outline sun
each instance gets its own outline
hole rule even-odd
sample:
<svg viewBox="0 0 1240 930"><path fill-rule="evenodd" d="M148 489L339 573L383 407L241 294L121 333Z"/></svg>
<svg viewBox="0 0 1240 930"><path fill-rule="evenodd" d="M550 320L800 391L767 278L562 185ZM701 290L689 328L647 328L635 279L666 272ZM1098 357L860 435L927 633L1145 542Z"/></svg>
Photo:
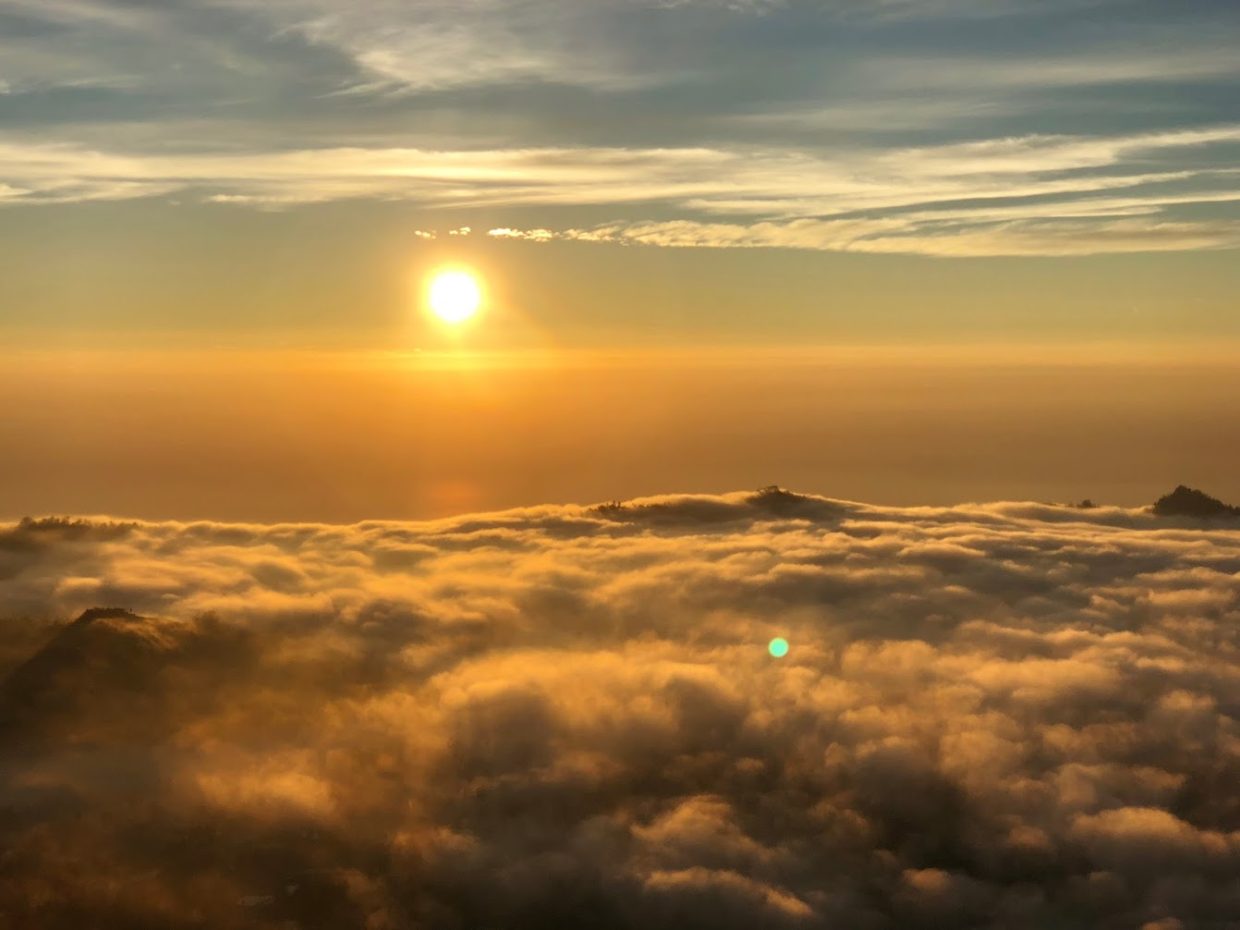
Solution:
<svg viewBox="0 0 1240 930"><path fill-rule="evenodd" d="M467 270L453 269L438 271L430 280L427 295L427 302L431 312L443 322L452 325L458 325L474 317L482 305L482 288L476 276Z"/></svg>

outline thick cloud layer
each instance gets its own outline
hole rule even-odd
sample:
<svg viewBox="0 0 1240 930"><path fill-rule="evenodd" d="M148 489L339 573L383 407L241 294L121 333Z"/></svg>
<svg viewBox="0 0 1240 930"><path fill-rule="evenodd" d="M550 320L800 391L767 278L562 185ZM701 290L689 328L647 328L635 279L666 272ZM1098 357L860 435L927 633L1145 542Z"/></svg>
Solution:
<svg viewBox="0 0 1240 930"><path fill-rule="evenodd" d="M30 521L0 529L0 601L5 619L0 720L0 913L8 926L71 927L1103 927L1234 927L1240 918L1240 666L1236 631L1240 528L1110 508L1084 510L1022 503L894 510L772 492L750 495L666 498L596 508L546 507L425 524L260 525ZM765 644L778 634L792 643L786 659L771 659Z"/></svg>

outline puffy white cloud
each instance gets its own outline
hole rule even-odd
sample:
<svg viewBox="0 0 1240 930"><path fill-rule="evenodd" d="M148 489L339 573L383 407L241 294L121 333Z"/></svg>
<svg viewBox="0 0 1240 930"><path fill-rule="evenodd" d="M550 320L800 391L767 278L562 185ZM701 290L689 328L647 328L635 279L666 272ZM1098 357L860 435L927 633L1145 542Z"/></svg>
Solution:
<svg viewBox="0 0 1240 930"><path fill-rule="evenodd" d="M1134 201L1118 209L1088 206L1038 205L1032 212L1068 214L1068 219L1029 219L1021 217L1031 209L1024 206L979 211L978 222L956 222L931 215L875 219L766 221L747 224L702 222L685 220L608 224L588 229L546 230L503 229L491 233L498 238L543 242L556 240L606 242L676 248L787 248L803 250L917 254L943 256L1083 255L1105 253L1175 251L1230 248L1240 244L1240 224L1232 220L1177 222L1155 217L1113 219L1106 215L1155 212L1157 208ZM1095 209L1104 216L1086 218Z"/></svg>
<svg viewBox="0 0 1240 930"><path fill-rule="evenodd" d="M1234 916L1240 851L1237 600L1240 596L1240 528L1121 509L1012 504L890 509L768 491L750 495L667 497L593 508L549 506L425 523L368 522L349 526L38 520L0 530L0 599L5 603L0 784L7 872L0 912L21 925L182 925L483 926L1216 926ZM771 659L765 643L778 634L793 644L787 659ZM93 605L122 605L142 616L114 612L71 618Z"/></svg>

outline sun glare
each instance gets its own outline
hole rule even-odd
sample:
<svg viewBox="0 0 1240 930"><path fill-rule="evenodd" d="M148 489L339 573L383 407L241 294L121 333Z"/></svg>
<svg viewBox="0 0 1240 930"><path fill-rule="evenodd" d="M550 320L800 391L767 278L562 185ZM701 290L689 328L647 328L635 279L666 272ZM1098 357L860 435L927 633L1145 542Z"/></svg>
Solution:
<svg viewBox="0 0 1240 930"><path fill-rule="evenodd" d="M458 325L473 317L478 311L482 302L482 291L478 280L472 273L462 270L447 270L436 273L431 279L428 291L428 305L433 314L446 324Z"/></svg>

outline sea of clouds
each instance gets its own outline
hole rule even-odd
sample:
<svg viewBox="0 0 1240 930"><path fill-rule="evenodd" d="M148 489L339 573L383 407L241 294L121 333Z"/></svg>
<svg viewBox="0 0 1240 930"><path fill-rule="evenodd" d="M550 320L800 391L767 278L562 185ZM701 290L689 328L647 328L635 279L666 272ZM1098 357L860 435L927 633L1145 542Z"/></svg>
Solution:
<svg viewBox="0 0 1240 930"><path fill-rule="evenodd" d="M944 508L882 508L772 491L711 497L668 497L600 507L548 506L427 523L367 522L349 526L33 520L0 528L0 923L37 928L707 928L1219 928L1240 926L1240 527L1155 517L1147 511L1005 503ZM773 636L792 643L786 659L767 654Z"/></svg>

